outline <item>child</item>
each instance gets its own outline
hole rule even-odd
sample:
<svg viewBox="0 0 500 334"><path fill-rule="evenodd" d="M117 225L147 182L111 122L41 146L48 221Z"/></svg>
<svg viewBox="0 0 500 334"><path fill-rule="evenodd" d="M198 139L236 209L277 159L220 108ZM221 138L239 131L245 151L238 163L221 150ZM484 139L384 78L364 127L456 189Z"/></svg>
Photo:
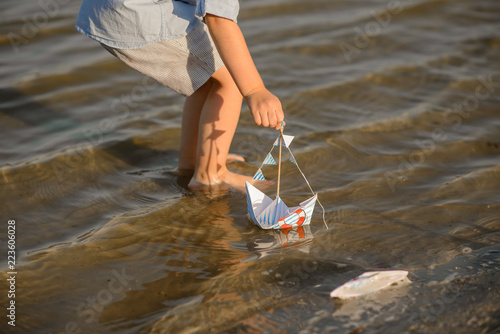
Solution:
<svg viewBox="0 0 500 334"><path fill-rule="evenodd" d="M246 101L256 124L279 129L284 117L280 100L266 89L254 64L236 20L239 10L238 0L83 0L75 29L100 42L111 53L133 68L153 78L187 97L183 108L180 152L178 168L179 173L191 172L193 176L188 186L194 189L210 188L222 185L243 190L245 181L252 181L251 177L232 173L226 169L229 148L237 125L243 97Z"/></svg>

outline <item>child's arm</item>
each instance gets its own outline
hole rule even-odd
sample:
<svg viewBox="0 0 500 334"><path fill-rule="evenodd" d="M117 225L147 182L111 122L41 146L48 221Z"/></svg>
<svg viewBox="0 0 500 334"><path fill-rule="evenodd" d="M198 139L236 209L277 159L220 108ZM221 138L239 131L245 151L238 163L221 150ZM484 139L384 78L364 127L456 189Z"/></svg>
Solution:
<svg viewBox="0 0 500 334"><path fill-rule="evenodd" d="M210 14L205 15L205 21L208 26L221 57L247 103L254 118L256 124L266 127L270 126L279 129L281 123L284 119L284 115L281 104L278 98L266 89L249 53L246 43L239 27L234 21Z"/></svg>

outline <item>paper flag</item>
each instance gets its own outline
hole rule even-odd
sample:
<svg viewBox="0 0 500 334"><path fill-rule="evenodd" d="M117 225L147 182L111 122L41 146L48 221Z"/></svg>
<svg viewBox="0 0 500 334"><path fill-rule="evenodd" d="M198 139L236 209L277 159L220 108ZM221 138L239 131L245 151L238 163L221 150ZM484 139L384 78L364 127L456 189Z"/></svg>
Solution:
<svg viewBox="0 0 500 334"><path fill-rule="evenodd" d="M266 158L263 162L263 164L274 165L276 165L277 164L273 157L272 157L271 153L269 153Z"/></svg>
<svg viewBox="0 0 500 334"><path fill-rule="evenodd" d="M258 180L265 181L265 178L262 173L261 169L259 169L256 173L253 178L254 180Z"/></svg>
<svg viewBox="0 0 500 334"><path fill-rule="evenodd" d="M294 136L284 135L283 134L283 139L282 146L284 146L288 148L290 144L294 138ZM274 146L279 146L279 136L274 143Z"/></svg>
<svg viewBox="0 0 500 334"><path fill-rule="evenodd" d="M297 165L297 163L293 156L288 160Z"/></svg>

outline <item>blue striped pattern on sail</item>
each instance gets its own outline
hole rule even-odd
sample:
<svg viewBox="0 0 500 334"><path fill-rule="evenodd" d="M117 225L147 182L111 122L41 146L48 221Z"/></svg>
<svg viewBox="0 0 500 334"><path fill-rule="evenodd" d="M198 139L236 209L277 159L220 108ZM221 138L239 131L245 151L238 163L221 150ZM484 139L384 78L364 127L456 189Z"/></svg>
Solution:
<svg viewBox="0 0 500 334"><path fill-rule="evenodd" d="M254 180L258 180L265 181L265 178L262 173L261 169L259 169L256 173L253 178Z"/></svg>
<svg viewBox="0 0 500 334"><path fill-rule="evenodd" d="M301 203L299 207L295 207L290 209L291 213L288 217L285 218L284 223L288 225L292 225L297 224L298 220L299 220L300 216L296 214L293 214L294 211L301 208L303 210L304 210L305 215L305 219L303 223L302 222L302 226L307 225L309 225L312 217L317 197L316 195Z"/></svg>
<svg viewBox="0 0 500 334"><path fill-rule="evenodd" d="M278 224L278 220L285 215L288 209L286 205L281 199L282 198L277 197L272 204L267 207L258 217L259 224L263 229L279 228Z"/></svg>
<svg viewBox="0 0 500 334"><path fill-rule="evenodd" d="M294 138L294 136L287 135L283 135L282 146L283 146L288 148L291 142ZM279 138L280 140L279 136L274 143L273 145L275 146L279 146Z"/></svg>
<svg viewBox="0 0 500 334"><path fill-rule="evenodd" d="M276 165L277 164L272 155L270 154L272 153L268 153L268 154L264 161L263 160L263 164L274 165Z"/></svg>
<svg viewBox="0 0 500 334"><path fill-rule="evenodd" d="M291 225L296 224L299 219L299 216L297 214L293 214L293 211L292 214L289 216L285 218L284 223L288 225Z"/></svg>

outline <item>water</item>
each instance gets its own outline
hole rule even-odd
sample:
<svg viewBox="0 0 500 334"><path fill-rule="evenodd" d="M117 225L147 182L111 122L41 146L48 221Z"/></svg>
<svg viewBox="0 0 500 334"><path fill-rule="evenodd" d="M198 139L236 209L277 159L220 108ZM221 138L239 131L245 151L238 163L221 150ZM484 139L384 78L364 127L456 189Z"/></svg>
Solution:
<svg viewBox="0 0 500 334"><path fill-rule="evenodd" d="M245 195L232 193L214 195L194 194L184 188L186 181L171 174L177 164L182 98L124 66L93 41L73 30L79 1L6 1L1 3L0 63L3 71L0 80L0 174L3 229L0 239L3 254L7 255L7 220L16 220L16 328L2 322L1 332L38 333L185 333L281 333L494 332L499 329L500 207L500 2L493 0L457 1L243 1L239 20L255 61L268 87L282 99L286 112L286 133L296 136L290 148L325 208L328 230L324 227L319 206L304 239L294 243L299 233L289 235L289 245L281 246L288 236L258 229L247 220ZM247 162L230 163L230 169L252 175L274 142L276 131L256 128L245 106L231 151L244 156ZM330 290L365 271L387 269L408 270L411 282L365 297L341 302L329 299ZM288 203L309 196L308 188L290 166L284 165L281 193ZM0 304L7 307L7 256L2 263Z"/></svg>

